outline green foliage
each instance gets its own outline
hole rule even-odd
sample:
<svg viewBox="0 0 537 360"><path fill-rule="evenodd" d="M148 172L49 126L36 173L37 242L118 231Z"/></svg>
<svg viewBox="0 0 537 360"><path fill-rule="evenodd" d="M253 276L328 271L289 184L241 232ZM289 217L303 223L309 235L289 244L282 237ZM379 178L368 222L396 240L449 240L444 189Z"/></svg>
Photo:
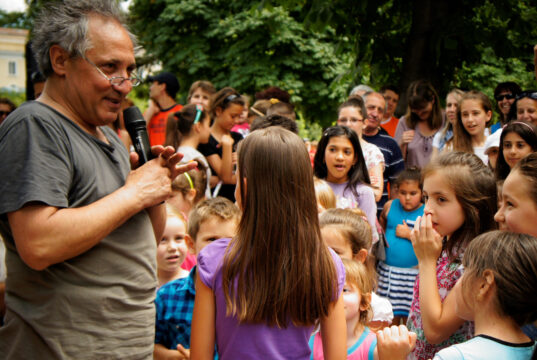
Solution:
<svg viewBox="0 0 537 360"><path fill-rule="evenodd" d="M335 106L345 97L349 81L348 70L353 59L349 53L335 56L334 32L329 28L316 32L307 30L303 24L293 17L290 11L281 6L260 7L256 2L242 3L200 0L176 1L144 1L138 0L130 7L135 30L147 52L152 56L144 61L161 61L165 69L176 72L182 85L181 94L186 93L190 84L199 79L210 79L216 87L231 86L243 93L252 94L272 85L280 86L291 94L291 99L309 121L327 124L333 119Z"/></svg>
<svg viewBox="0 0 537 360"><path fill-rule="evenodd" d="M24 92L19 92L2 89L1 91L0 89L0 98L7 98L14 102L17 106L19 106L24 102L26 101L26 96Z"/></svg>
<svg viewBox="0 0 537 360"><path fill-rule="evenodd" d="M0 9L0 27L6 28L10 28L29 29L30 27L27 16L25 12L7 12Z"/></svg>

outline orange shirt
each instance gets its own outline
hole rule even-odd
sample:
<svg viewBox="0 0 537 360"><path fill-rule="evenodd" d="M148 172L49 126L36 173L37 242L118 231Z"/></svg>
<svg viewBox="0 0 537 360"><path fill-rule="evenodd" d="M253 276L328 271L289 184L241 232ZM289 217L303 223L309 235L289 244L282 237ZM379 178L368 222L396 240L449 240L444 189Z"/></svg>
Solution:
<svg viewBox="0 0 537 360"><path fill-rule="evenodd" d="M150 143L151 146L158 145L163 145L165 141L166 135L166 130L167 120L170 114L174 113L181 110L183 106L178 103L170 108L162 110L151 118L148 124L147 129L148 134Z"/></svg>
<svg viewBox="0 0 537 360"><path fill-rule="evenodd" d="M395 136L396 128L398 124L399 120L399 119L393 116L387 122L383 123L381 123L381 127L388 132L388 133L393 139Z"/></svg>

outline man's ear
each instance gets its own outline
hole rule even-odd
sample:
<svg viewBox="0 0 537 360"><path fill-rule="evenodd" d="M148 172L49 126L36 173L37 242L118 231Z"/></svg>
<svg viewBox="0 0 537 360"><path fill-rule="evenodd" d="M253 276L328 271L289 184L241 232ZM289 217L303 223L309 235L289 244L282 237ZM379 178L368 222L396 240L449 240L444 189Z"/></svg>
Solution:
<svg viewBox="0 0 537 360"><path fill-rule="evenodd" d="M71 58L67 52L67 51L58 45L52 45L49 50L49 54L51 65L53 70L57 75L61 76L65 75L66 71L67 63Z"/></svg>

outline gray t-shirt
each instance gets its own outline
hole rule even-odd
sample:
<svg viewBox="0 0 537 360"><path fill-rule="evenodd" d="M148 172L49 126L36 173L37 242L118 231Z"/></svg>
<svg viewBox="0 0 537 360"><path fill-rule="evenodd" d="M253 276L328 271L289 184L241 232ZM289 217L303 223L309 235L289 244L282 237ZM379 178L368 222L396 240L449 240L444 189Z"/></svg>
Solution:
<svg viewBox="0 0 537 360"><path fill-rule="evenodd" d="M6 244L6 264L8 272L6 283L6 298L7 310L4 327L0 328L0 354L10 359L43 359L47 358L68 359L147 359L152 357L155 313L153 303L156 285L156 242L149 217L146 211L138 213L85 253L40 271L33 270L24 263L18 254L6 214L19 209L31 202L62 208L75 208L90 204L111 193L123 185L130 170L128 154L118 137L108 127L100 127L108 140L107 144L88 134L73 122L51 108L40 103L34 101L23 104L0 125L0 174L0 231Z"/></svg>

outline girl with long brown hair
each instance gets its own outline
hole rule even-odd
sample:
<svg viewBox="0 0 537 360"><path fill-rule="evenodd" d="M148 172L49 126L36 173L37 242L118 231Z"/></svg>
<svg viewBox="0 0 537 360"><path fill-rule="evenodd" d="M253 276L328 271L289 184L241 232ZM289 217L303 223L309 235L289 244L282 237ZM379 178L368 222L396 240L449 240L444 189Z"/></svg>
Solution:
<svg viewBox="0 0 537 360"><path fill-rule="evenodd" d="M203 249L198 258L198 275L192 328L191 359L212 359L216 342L220 359L310 359L308 340L315 325L319 323L323 337L325 359L344 359L346 352L346 329L343 303L341 292L346 278L340 258L322 242L309 155L303 142L298 136L280 127L271 127L253 132L239 144L236 196L237 202L243 213L236 236L232 239L219 239Z"/></svg>

